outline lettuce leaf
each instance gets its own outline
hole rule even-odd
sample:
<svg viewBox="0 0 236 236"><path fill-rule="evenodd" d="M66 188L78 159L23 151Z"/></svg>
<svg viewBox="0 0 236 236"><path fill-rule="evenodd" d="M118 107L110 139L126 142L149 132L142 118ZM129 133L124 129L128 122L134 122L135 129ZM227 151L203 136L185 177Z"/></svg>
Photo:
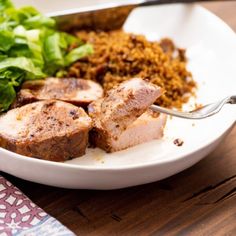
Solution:
<svg viewBox="0 0 236 236"><path fill-rule="evenodd" d="M92 45L88 44L84 44L86 45L83 45L70 51L65 57L65 65L67 65L67 66L76 61L82 58L92 54L93 53L93 49Z"/></svg>
<svg viewBox="0 0 236 236"><path fill-rule="evenodd" d="M16 93L14 88L12 84L5 80L0 80L0 112L2 112L8 109L11 104L14 100L16 96Z"/></svg>
<svg viewBox="0 0 236 236"><path fill-rule="evenodd" d="M49 36L45 39L44 46L44 55L47 62L54 65L59 65L63 66L64 64L63 56L62 51L60 47L60 37L58 33L54 33L54 34Z"/></svg>
<svg viewBox="0 0 236 236"><path fill-rule="evenodd" d="M16 96L16 94L15 87L20 85L22 83L25 72L18 69L14 69L10 71L8 70L4 70L0 71L0 112L7 110L11 104L14 100Z"/></svg>
<svg viewBox="0 0 236 236"><path fill-rule="evenodd" d="M21 70L26 72L26 79L36 79L44 77L46 75L39 69L41 68L35 67L35 66L31 60L25 57L10 58L10 57L5 59L0 62L0 72L6 71L9 69L13 68L17 68Z"/></svg>
<svg viewBox="0 0 236 236"><path fill-rule="evenodd" d="M31 80L59 74L61 75L65 75L67 67L72 63L91 54L92 52L92 46L85 44L78 38L64 32L57 31L55 20L47 17L43 15L34 8L29 6L18 9L14 7L10 0L0 0L0 112L8 109L21 85L24 80ZM68 49L73 48L72 51Z"/></svg>
<svg viewBox="0 0 236 236"><path fill-rule="evenodd" d="M12 5L11 1L7 0L0 0L0 12L5 10L5 9L13 7L13 3Z"/></svg>
<svg viewBox="0 0 236 236"><path fill-rule="evenodd" d="M56 23L54 19L49 18L39 14L34 16L30 18L29 18L24 21L23 22L22 24L27 28L32 28L47 27L51 28L55 27Z"/></svg>
<svg viewBox="0 0 236 236"><path fill-rule="evenodd" d="M0 51L6 52L7 51L14 45L15 39L14 41L14 36L13 32L3 29L0 29Z"/></svg>

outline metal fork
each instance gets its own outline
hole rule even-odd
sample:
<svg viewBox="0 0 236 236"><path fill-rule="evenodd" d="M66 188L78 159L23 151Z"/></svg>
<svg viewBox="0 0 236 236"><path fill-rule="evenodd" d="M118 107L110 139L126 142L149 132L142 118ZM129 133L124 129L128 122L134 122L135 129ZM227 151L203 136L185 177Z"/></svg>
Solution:
<svg viewBox="0 0 236 236"><path fill-rule="evenodd" d="M173 116L188 119L203 119L214 115L220 111L225 104L236 104L236 95L232 95L234 96L229 96L217 102L209 104L195 110L188 112L182 112L169 109L161 107L155 105L151 105L150 107L153 111L167 114Z"/></svg>
<svg viewBox="0 0 236 236"><path fill-rule="evenodd" d="M63 31L67 31L83 29L110 30L118 29L121 28L127 18L132 10L137 7L142 6L158 5L162 4L181 3L205 2L210 1L224 1L222 0L131 0L121 0L117 1L113 0L113 1L107 3L99 4L92 5L92 6L76 8L67 10L60 11L48 14L46 16L52 17L56 20L58 28ZM227 1L233 1L229 0Z"/></svg>

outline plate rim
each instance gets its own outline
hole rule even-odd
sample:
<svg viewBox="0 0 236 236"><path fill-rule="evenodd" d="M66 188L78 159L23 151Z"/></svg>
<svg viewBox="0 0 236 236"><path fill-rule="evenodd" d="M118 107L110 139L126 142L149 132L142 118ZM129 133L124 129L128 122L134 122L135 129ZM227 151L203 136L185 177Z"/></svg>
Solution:
<svg viewBox="0 0 236 236"><path fill-rule="evenodd" d="M225 135L230 132L230 130L234 127L236 123L236 118L234 121L232 118L232 121L228 121L227 127L222 131L218 135L218 136L213 139L209 141L204 143L204 145L200 144L190 151L187 150L187 153L181 153L172 158L156 160L146 163L134 164L130 164L127 166L124 165L120 166L103 166L83 165L70 163L60 162L56 162L24 156L0 147L0 155L3 154L7 155L10 158L17 159L17 160L33 164L39 164L43 166L48 166L58 168L64 168L72 170L96 171L100 171L107 172L113 171L134 170L144 168L153 167L179 161L188 157L210 146ZM186 4L171 4L174 5L181 5L187 8L193 7L199 10L204 12L217 20L219 24L224 25L225 29L235 38L235 46L236 44L236 32L225 22L218 16L212 12L205 8L197 4ZM149 6L152 7L159 7L157 6Z"/></svg>

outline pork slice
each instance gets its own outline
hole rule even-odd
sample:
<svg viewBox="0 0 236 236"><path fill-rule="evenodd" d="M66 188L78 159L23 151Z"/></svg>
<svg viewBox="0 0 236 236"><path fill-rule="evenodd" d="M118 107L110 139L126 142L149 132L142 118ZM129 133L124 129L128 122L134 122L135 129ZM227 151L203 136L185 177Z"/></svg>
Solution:
<svg viewBox="0 0 236 236"><path fill-rule="evenodd" d="M149 110L144 113L130 125L116 138L107 134L107 132L103 132L103 130L98 128L92 129L90 135L90 139L91 143L107 152L114 152L126 149L133 146L153 140L161 138L163 136L165 124L166 124L167 117L165 114L161 114L151 111L153 110Z"/></svg>
<svg viewBox="0 0 236 236"><path fill-rule="evenodd" d="M135 145L162 137L166 121L166 115L154 113L153 111L149 110L149 106L162 94L162 89L157 86L137 78L125 82L116 88L112 90L104 97L90 104L88 111L93 121L93 128L90 134L90 141L92 145L99 147L108 152L112 152L122 150Z"/></svg>
<svg viewBox="0 0 236 236"><path fill-rule="evenodd" d="M97 83L90 80L79 79L73 78L48 78L44 80L35 80L27 81L23 83L22 88L17 95L16 101L13 103L12 108L20 107L20 106L37 101L44 100L48 100L52 99L59 100L71 103L75 105L80 106L86 107L90 102L94 101L103 96L103 90L101 86Z"/></svg>
<svg viewBox="0 0 236 236"><path fill-rule="evenodd" d="M118 87L109 91L105 97L94 102L89 105L89 114L93 119L95 127L102 131L100 132L106 132L108 136L112 136L117 139L121 133L141 115L147 110L150 105L154 103L157 98L162 94L162 89L155 85L138 78L135 78L122 83Z"/></svg>
<svg viewBox="0 0 236 236"><path fill-rule="evenodd" d="M0 146L14 152L27 156L54 161L63 161L83 155L85 151L88 141L88 133L91 128L92 124L91 118L86 113L83 109L68 103L63 102L61 101L49 100L47 101L41 101L25 105L19 108L13 109L9 111L5 114L0 116Z"/></svg>

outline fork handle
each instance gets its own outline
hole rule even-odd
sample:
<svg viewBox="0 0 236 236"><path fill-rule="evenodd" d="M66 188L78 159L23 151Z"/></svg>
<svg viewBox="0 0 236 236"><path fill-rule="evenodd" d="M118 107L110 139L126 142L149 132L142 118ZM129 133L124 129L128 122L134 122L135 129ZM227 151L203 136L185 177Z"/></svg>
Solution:
<svg viewBox="0 0 236 236"><path fill-rule="evenodd" d="M228 103L232 104L236 104L236 95L232 95L234 96L230 96L229 99Z"/></svg>

